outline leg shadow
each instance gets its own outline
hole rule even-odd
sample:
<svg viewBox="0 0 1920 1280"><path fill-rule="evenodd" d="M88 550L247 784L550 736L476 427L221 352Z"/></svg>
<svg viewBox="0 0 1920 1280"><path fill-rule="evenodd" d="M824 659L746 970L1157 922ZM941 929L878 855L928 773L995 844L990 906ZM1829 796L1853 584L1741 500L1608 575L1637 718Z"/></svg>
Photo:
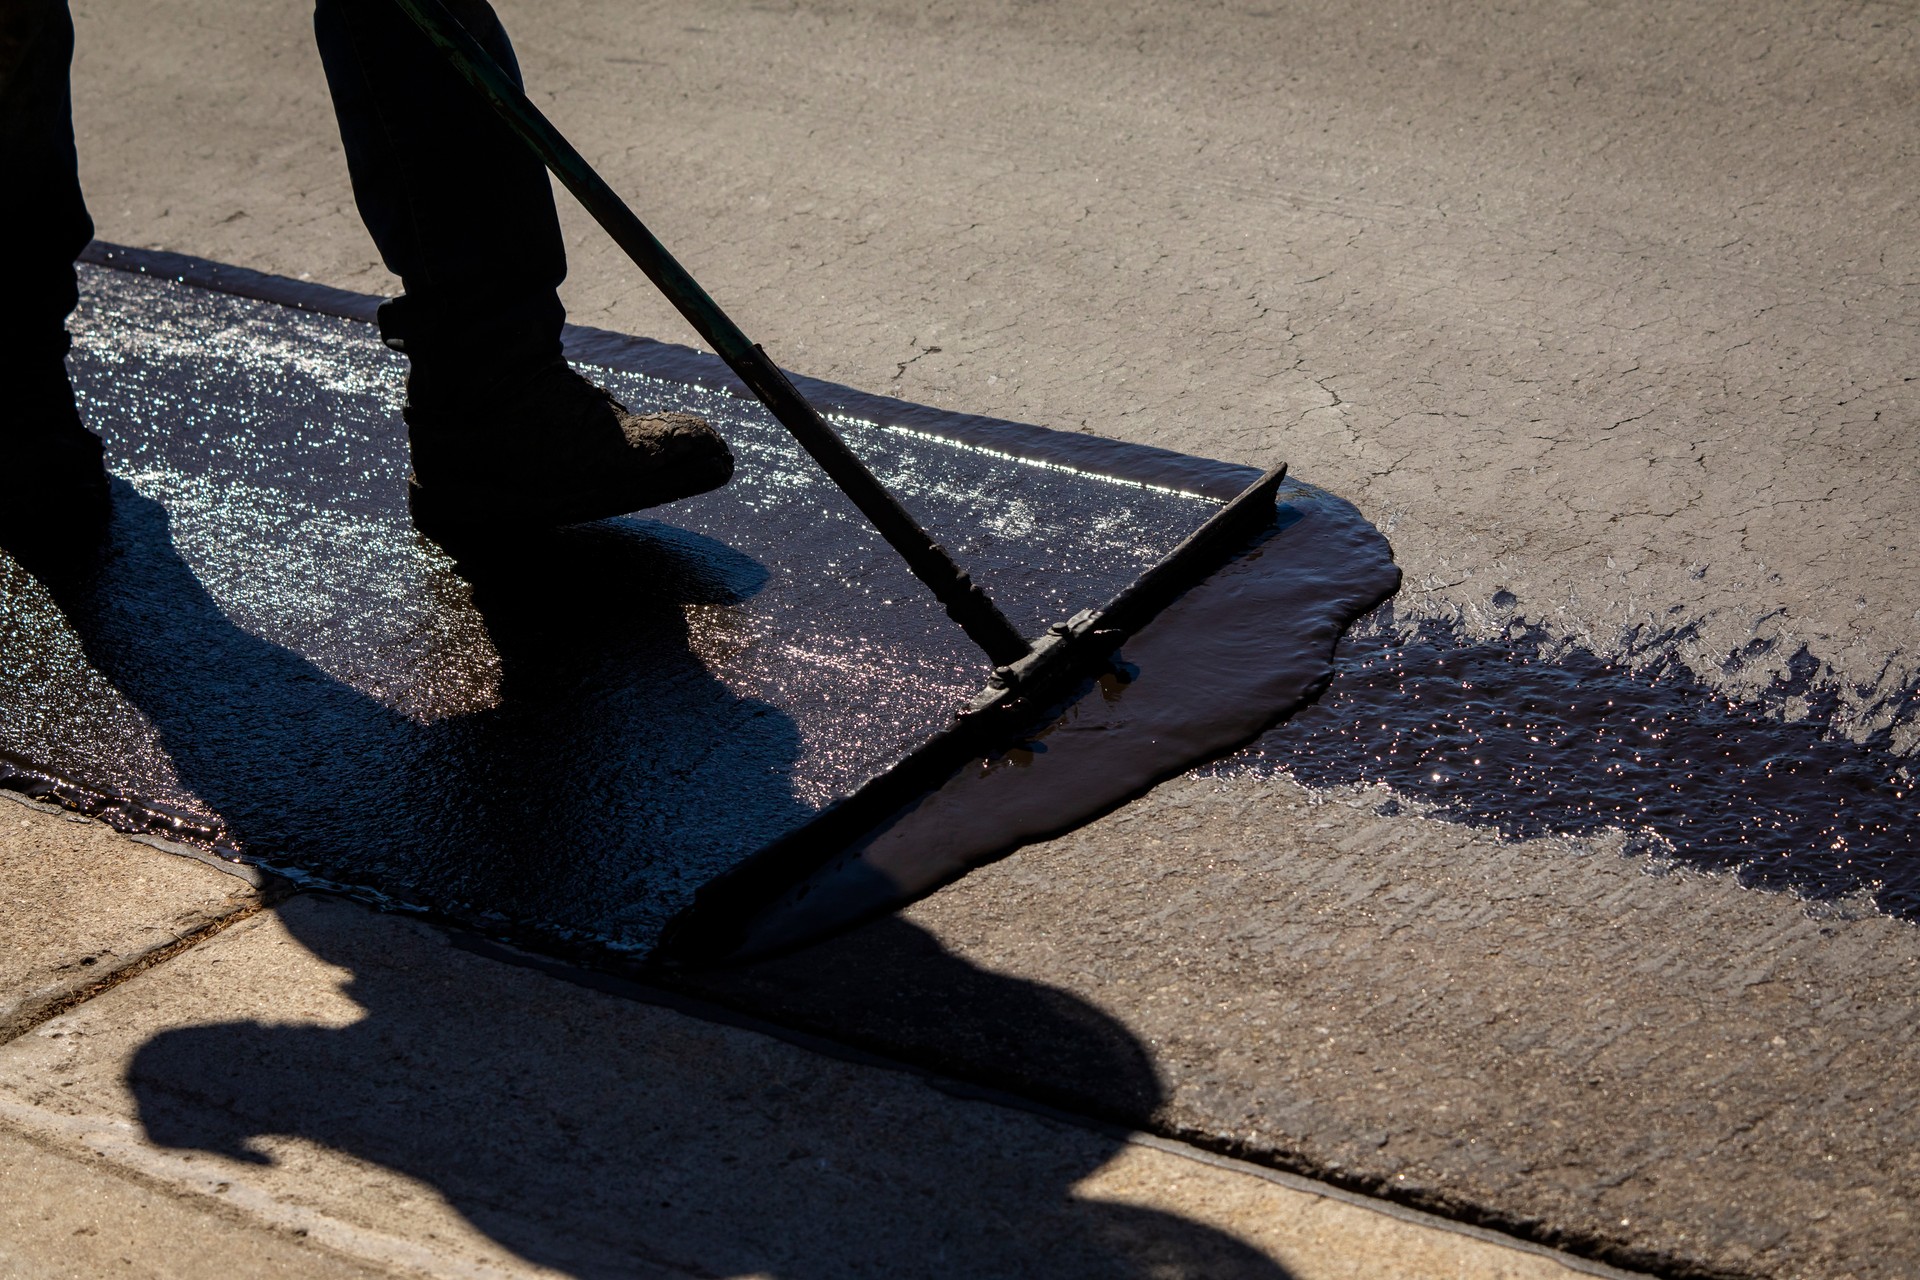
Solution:
<svg viewBox="0 0 1920 1280"><path fill-rule="evenodd" d="M127 1074L145 1128L155 1143L265 1162L263 1136L296 1137L399 1172L429 1187L480 1230L525 1260L577 1277L625 1277L665 1268L684 1273L800 1277L1213 1277L1284 1280L1288 1272L1232 1236L1168 1213L1076 1196L1074 1186L1124 1150L1116 1137L982 1106L945 1103L889 1072L856 1071L737 1032L597 995L423 939L434 930L308 897L284 907L281 920L312 953L353 973L347 990L365 1017L342 1028L238 1022L165 1031L140 1048ZM841 995L883 1008L914 1001L949 1010L964 1002L970 1025L1018 1024L1020 1040L1045 1045L1145 1100L1159 1093L1143 1048L1113 1021L1067 993L983 971L949 954L918 928L896 919L869 925L889 950L914 955L913 990L883 968L842 975Z"/></svg>
<svg viewBox="0 0 1920 1280"><path fill-rule="evenodd" d="M172 542L165 508L119 481L112 543L97 567L44 580L92 669L145 717L178 783L218 818L243 854L446 910L546 923L587 934L647 933L700 883L805 814L790 787L798 733L784 713L731 691L690 647L689 608L704 629L725 632L729 604L758 589L764 569L718 542L633 519L554 533L452 570L438 558L420 582L402 576L399 586L435 595L443 632L467 637L426 656L411 650L346 655L375 693L383 679L461 687L439 702L478 708L439 718L403 711L231 621ZM225 549L219 555L257 555L265 589L300 593L300 583L275 584L272 548ZM706 634L703 649L725 649L728 637Z"/></svg>

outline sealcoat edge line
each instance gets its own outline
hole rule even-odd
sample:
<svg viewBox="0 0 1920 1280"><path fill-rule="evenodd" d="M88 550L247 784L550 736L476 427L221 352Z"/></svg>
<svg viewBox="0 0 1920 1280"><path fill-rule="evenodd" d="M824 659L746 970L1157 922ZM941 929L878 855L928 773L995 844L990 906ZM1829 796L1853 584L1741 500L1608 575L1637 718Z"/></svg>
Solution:
<svg viewBox="0 0 1920 1280"><path fill-rule="evenodd" d="M790 381L826 416L904 430L1019 460L1227 502L1260 476L1259 468L1195 457L1155 447L920 405L789 372ZM80 263L169 279L186 285L370 324L383 298L163 250L135 248L94 240L80 253ZM752 399L752 394L718 356L678 344L569 324L562 335L569 359Z"/></svg>

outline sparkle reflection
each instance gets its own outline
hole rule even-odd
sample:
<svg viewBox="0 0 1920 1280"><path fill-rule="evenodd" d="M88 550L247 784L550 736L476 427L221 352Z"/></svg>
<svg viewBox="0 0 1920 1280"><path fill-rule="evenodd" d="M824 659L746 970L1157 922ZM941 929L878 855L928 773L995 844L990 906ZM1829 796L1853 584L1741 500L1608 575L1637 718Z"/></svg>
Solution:
<svg viewBox="0 0 1920 1280"><path fill-rule="evenodd" d="M1468 642L1443 624L1398 622L1384 609L1344 638L1327 694L1245 751L1213 767L1217 775L1284 772L1309 785L1384 784L1442 817L1490 826L1513 838L1626 829L1635 845L1702 868L1738 870L1743 881L1829 899L1865 890L1887 911L1920 918L1920 840L1912 773L1879 739L1861 745L1827 736L1830 711L1802 679L1755 703L1735 703L1671 665L1637 672L1580 649L1558 650L1537 630L1519 628L1511 640ZM1792 696L1812 701L1814 714L1790 724L1768 710Z"/></svg>
<svg viewBox="0 0 1920 1280"><path fill-rule="evenodd" d="M362 323L147 276L85 266L70 365L87 419L103 436L115 485L115 519L97 572L47 584L0 552L0 785L44 790L133 829L161 830L333 886L481 921L515 920L560 936L643 950L698 886L896 761L945 725L986 678L989 666L878 535L754 400L626 370L593 374L635 409L701 412L730 440L740 467L728 487L652 512L515 542L511 554L460 564L415 532L406 514L401 362ZM1111 597L1203 521L1216 504L1161 489L1124 486L872 425L845 424L850 443L1029 634Z"/></svg>

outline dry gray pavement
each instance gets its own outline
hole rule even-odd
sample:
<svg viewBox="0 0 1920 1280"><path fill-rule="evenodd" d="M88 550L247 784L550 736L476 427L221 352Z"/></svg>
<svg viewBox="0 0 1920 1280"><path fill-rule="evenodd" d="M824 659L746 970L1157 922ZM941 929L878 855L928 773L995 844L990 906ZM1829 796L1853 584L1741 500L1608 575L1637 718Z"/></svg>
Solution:
<svg viewBox="0 0 1920 1280"><path fill-rule="evenodd" d="M1682 659L1739 695L1801 650L1844 682L1854 730L1885 728L1914 676L1920 583L1914 564L1920 292L1920 20L1910 5L1860 3L1411 5L716 4L553 0L502 5L536 95L747 329L792 368L906 398L1256 463L1287 457L1297 475L1351 498L1390 535L1408 577L1401 610L1484 626L1497 590L1529 621L1610 652L1629 628L1674 636ZM1042 1094L1088 1097L1128 1121L1671 1274L1894 1277L1920 1274L1916 1016L1920 937L1861 903L1821 908L1625 858L1618 839L1504 842L1465 827L1377 811L1378 797L1245 779L1171 784L1084 831L983 870L887 925L835 944L849 961L906 956L951 991L964 1030L978 973L1056 993L1139 1050L1134 1088L1102 1091L1080 1063L995 1060L993 1040L874 1025L815 971L774 966L716 995ZM217 0L81 5L77 92L83 171L102 238L202 255L375 293L389 287L357 222L303 12ZM686 333L579 215L568 213L576 320L680 340ZM1721 660L1760 637L1768 655L1728 672ZM218 939L129 982L153 984Z"/></svg>

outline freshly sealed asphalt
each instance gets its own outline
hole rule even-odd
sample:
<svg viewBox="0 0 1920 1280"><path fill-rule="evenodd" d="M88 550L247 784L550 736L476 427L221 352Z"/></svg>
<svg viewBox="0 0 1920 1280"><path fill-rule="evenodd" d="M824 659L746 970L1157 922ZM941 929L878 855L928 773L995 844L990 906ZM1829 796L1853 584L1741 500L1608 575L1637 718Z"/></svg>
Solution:
<svg viewBox="0 0 1920 1280"><path fill-rule="evenodd" d="M375 342L369 325L124 271L87 268L72 368L87 415L103 424L116 481L115 521L99 564L34 580L10 560L0 621L2 749L49 774L128 801L248 859L410 904L523 923L641 953L697 887L893 762L938 728L984 683L989 665L797 447L749 400L622 371L595 372L637 409L699 410L731 439L738 482L670 509L453 558L419 535L406 517L400 361ZM856 447L993 590L1028 635L1111 597L1202 522L1216 505L1188 495L1030 465L915 434L848 425Z"/></svg>

